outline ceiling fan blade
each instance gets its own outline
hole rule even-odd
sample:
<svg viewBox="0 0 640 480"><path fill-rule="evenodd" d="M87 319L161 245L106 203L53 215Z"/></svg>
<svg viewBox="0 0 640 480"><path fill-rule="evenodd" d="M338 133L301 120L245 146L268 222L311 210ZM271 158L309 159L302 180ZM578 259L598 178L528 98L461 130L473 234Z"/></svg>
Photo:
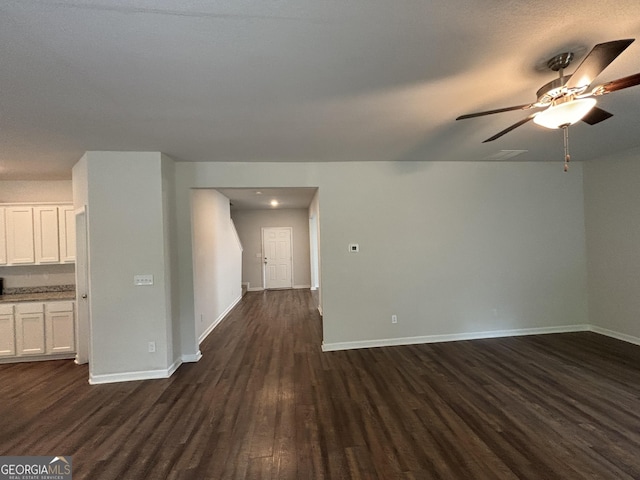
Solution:
<svg viewBox="0 0 640 480"><path fill-rule="evenodd" d="M599 74L619 55L635 40L633 39L616 40L596 45L584 59L566 83L566 87L570 89L582 87L590 85Z"/></svg>
<svg viewBox="0 0 640 480"><path fill-rule="evenodd" d="M640 83L640 72L632 75L608 82L604 84L599 86L594 89L594 95L602 95L634 86L639 85Z"/></svg>
<svg viewBox="0 0 640 480"><path fill-rule="evenodd" d="M590 125L594 125L603 121L613 116L611 113L597 107L593 107L586 116L581 120Z"/></svg>
<svg viewBox="0 0 640 480"><path fill-rule="evenodd" d="M495 140L524 124L528 122L534 118L536 114L531 114L529 116L505 129L493 136L483 141L482 143L490 142Z"/></svg>
<svg viewBox="0 0 640 480"><path fill-rule="evenodd" d="M474 113L463 115L456 118L456 120L460 120L465 119L472 118L504 112L520 110L525 110L529 109L534 108L534 104L525 104L516 106L508 107L492 110Z"/></svg>

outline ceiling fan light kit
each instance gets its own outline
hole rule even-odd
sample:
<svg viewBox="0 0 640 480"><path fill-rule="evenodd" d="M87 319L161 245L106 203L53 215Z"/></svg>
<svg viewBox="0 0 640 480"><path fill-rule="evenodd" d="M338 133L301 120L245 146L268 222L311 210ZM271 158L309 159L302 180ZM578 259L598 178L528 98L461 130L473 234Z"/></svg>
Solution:
<svg viewBox="0 0 640 480"><path fill-rule="evenodd" d="M589 89L596 77L632 43L635 39L624 39L599 44L594 47L571 75L565 75L564 71L571 63L574 58L573 52L565 52L555 56L547 61L548 68L559 73L559 77L541 87L536 93L537 101L532 103L468 114L460 116L455 120L465 119L518 110L545 109L538 112L533 113L484 141L483 143L493 141L532 120L538 125L551 129L563 129L565 152L565 171L567 171L569 159L568 146L568 127L581 120L590 125L594 125L611 117L611 113L596 107L596 99L591 97L603 95L640 84L640 73L621 78Z"/></svg>
<svg viewBox="0 0 640 480"><path fill-rule="evenodd" d="M568 101L558 103L549 107L545 110L537 114L533 119L534 123L549 129L557 129L566 126L572 125L583 119L593 108L596 104L596 100L592 98L584 98L580 99L572 99Z"/></svg>

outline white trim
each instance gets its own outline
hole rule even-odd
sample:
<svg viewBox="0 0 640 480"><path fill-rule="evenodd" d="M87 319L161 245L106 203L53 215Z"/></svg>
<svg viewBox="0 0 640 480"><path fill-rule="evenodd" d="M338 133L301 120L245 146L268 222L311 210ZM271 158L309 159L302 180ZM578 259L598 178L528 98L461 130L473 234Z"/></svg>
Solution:
<svg viewBox="0 0 640 480"><path fill-rule="evenodd" d="M199 361L202 357L201 351L197 350L199 351L195 354L183 354L181 357L182 362L185 363L194 363Z"/></svg>
<svg viewBox="0 0 640 480"><path fill-rule="evenodd" d="M10 363L29 362L39 361L60 360L67 359L72 360L76 358L76 354L73 352L69 353L46 354L42 355L28 355L14 356L0 357L0 364Z"/></svg>
<svg viewBox="0 0 640 480"><path fill-rule="evenodd" d="M296 289L311 289L310 285L295 285L291 288ZM266 288L260 287L250 287L246 290L249 291L264 291L265 289ZM271 289L274 290L285 290L289 289L289 287L282 287L284 288Z"/></svg>
<svg viewBox="0 0 640 480"><path fill-rule="evenodd" d="M242 298L241 294L240 296L236 298L228 308L199 336L198 344L201 344L202 342L214 329L224 318L240 301Z"/></svg>
<svg viewBox="0 0 640 480"><path fill-rule="evenodd" d="M322 306L319 305L317 308L320 315L321 316L323 316L323 313Z"/></svg>
<svg viewBox="0 0 640 480"><path fill-rule="evenodd" d="M170 373L170 368L163 369L144 371L128 372L109 374L96 375L90 374L89 384L93 385L111 383L145 380L168 378L173 372Z"/></svg>
<svg viewBox="0 0 640 480"><path fill-rule="evenodd" d="M183 363L181 358L179 358L175 360L172 365L171 364L167 370L168 372L168 376L171 376L182 364Z"/></svg>
<svg viewBox="0 0 640 480"><path fill-rule="evenodd" d="M329 343L330 344L323 343L322 348L323 351L332 351L379 347L434 343L491 338L516 336L574 332L591 331L590 325L567 325L569 326L547 327L493 331L435 335L384 339L347 342Z"/></svg>
<svg viewBox="0 0 640 480"><path fill-rule="evenodd" d="M637 345L640 345L640 338L633 336L617 332L607 329L592 325L590 327L590 331L606 336Z"/></svg>

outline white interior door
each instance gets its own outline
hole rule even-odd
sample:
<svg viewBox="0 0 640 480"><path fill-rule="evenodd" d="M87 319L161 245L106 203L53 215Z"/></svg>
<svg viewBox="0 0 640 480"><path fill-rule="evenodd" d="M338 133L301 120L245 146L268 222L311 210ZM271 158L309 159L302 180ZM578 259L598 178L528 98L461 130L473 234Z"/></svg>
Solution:
<svg viewBox="0 0 640 480"><path fill-rule="evenodd" d="M90 314L88 293L89 292L88 255L86 207L77 211L75 215L76 229L76 320L76 350L77 348L76 361L77 364L85 364L89 362L90 335Z"/></svg>
<svg viewBox="0 0 640 480"><path fill-rule="evenodd" d="M265 227L262 229L263 237L264 275L264 289L292 288L293 284L292 279L292 227Z"/></svg>

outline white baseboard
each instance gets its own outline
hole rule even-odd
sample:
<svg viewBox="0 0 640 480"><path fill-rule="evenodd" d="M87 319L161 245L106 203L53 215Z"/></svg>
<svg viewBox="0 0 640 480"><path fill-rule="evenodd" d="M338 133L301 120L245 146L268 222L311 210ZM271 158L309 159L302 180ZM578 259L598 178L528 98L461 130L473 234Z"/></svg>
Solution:
<svg viewBox="0 0 640 480"><path fill-rule="evenodd" d="M590 331L613 338L624 341L631 344L640 345L640 338L633 336L617 332L607 329L592 325L590 327Z"/></svg>
<svg viewBox="0 0 640 480"><path fill-rule="evenodd" d="M347 342L329 343L323 343L322 348L323 352L366 348L407 345L445 342L480 339L504 337L530 335L534 335L588 331L592 330L589 325L568 325L570 326L544 327L523 329L503 330L454 334L449 334L409 337Z"/></svg>
<svg viewBox="0 0 640 480"><path fill-rule="evenodd" d="M199 337L198 345L202 343L202 342L215 328L233 308L239 303L242 298L241 294L240 296L235 299L227 309L221 314L219 316Z"/></svg>
<svg viewBox="0 0 640 480"><path fill-rule="evenodd" d="M197 350L199 351L195 354L183 354L181 357L182 362L185 363L194 363L199 361L202 357L201 351Z"/></svg>
<svg viewBox="0 0 640 480"><path fill-rule="evenodd" d="M89 383L92 385L121 382L157 379L168 378L185 362L185 358L191 357L184 354L182 357L177 359L166 369L162 369L145 371L127 372L111 374L94 375L90 374ZM198 353L192 357L197 357L198 359L202 356L198 350Z"/></svg>
<svg viewBox="0 0 640 480"><path fill-rule="evenodd" d="M309 289L312 287L309 285L295 285L291 288L296 289ZM262 287L250 287L246 290L249 291L263 291L266 289Z"/></svg>
<svg viewBox="0 0 640 480"><path fill-rule="evenodd" d="M181 358L179 358L175 360L172 365L171 364L167 370L168 374L168 376L171 376L182 364L183 363Z"/></svg>
<svg viewBox="0 0 640 480"><path fill-rule="evenodd" d="M170 368L163 369L144 371L126 372L120 373L96 375L90 374L89 379L89 384L93 385L102 384L122 382L133 381L168 378L171 375Z"/></svg>
<svg viewBox="0 0 640 480"><path fill-rule="evenodd" d="M75 359L76 355L75 353L57 353L59 354L37 355L28 355L9 357L0 357L0 364L11 363L31 362L38 361L47 361L56 360L71 359Z"/></svg>

